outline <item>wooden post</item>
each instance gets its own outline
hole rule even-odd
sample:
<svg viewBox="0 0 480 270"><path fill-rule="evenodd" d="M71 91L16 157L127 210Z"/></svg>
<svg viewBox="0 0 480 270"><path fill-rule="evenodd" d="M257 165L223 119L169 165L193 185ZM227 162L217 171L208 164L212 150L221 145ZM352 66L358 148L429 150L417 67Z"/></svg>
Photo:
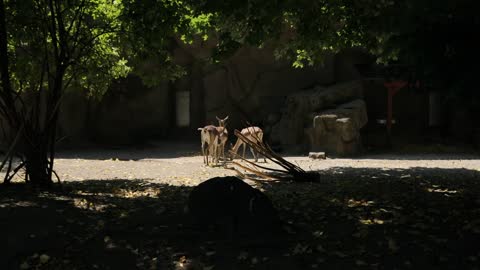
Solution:
<svg viewBox="0 0 480 270"><path fill-rule="evenodd" d="M392 81L390 82L385 82L384 85L387 89L388 93L387 98L387 119L386 123L387 135L387 145L391 147L391 132L393 116L393 96L401 89L407 85L407 81Z"/></svg>

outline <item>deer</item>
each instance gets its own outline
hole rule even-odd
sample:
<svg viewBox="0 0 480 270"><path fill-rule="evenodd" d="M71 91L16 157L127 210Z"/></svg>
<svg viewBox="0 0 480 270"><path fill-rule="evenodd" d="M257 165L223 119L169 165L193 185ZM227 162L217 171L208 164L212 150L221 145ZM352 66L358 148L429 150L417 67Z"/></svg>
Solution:
<svg viewBox="0 0 480 270"><path fill-rule="evenodd" d="M255 126L251 126L241 130L241 134L247 138L249 140L256 143L261 143L263 140L263 132L261 128ZM238 150L243 144L243 154L242 156L244 160L245 158L246 143L239 138L237 138L236 144L232 147L231 151L234 155L231 156L234 156L238 151ZM255 162L258 162L258 152L256 156L254 149L250 146L250 150L255 160ZM266 162L265 156L264 158L264 162Z"/></svg>
<svg viewBox="0 0 480 270"><path fill-rule="evenodd" d="M201 131L201 146L202 154L204 158L204 164L209 165L208 156L212 155L213 162L214 164L217 159L218 162L217 153L217 149L219 134L216 127L212 125L208 125L202 128L198 128L199 131Z"/></svg>
<svg viewBox="0 0 480 270"><path fill-rule="evenodd" d="M226 160L225 157L225 146L228 139L228 131L226 127L226 122L230 116L226 116L224 119L220 119L217 115L216 118L218 121L219 125L220 126L216 127L218 133L217 152L218 150L217 156L217 160L219 159L220 155L221 154L224 161Z"/></svg>

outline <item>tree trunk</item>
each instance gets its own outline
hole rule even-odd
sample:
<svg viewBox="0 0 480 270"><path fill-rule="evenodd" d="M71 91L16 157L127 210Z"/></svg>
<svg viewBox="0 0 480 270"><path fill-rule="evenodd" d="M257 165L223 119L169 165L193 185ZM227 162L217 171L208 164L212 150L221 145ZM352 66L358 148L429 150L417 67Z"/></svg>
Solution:
<svg viewBox="0 0 480 270"><path fill-rule="evenodd" d="M26 149L25 154L26 159L25 164L26 173L30 182L35 185L42 186L50 186L53 182L50 175L49 176L48 154L45 147L41 147L37 148L32 145Z"/></svg>

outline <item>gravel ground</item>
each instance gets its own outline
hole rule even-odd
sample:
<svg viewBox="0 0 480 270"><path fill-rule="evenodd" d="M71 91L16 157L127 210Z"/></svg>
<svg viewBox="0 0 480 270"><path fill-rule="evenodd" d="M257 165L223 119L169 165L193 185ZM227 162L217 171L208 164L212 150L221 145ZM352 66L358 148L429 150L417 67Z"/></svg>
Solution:
<svg viewBox="0 0 480 270"><path fill-rule="evenodd" d="M142 148L116 149L88 149L72 151L60 151L56 161L56 170L60 177L65 181L112 179L139 179L151 181L157 183L165 183L173 185L195 185L207 179L217 176L234 175L234 171L219 167L205 167L197 144L189 143L159 143ZM324 160L313 160L303 156L292 156L285 158L306 170L329 171L341 169L345 173L353 173L367 169L388 170L403 170L408 169L409 173L428 170L430 172L437 170L440 174L446 171L453 171L457 173L476 174L480 175L480 156L469 154L457 154L453 155L417 154L407 155L381 154L383 155L366 155L354 159L342 158L328 158ZM265 165L275 167L271 162Z"/></svg>

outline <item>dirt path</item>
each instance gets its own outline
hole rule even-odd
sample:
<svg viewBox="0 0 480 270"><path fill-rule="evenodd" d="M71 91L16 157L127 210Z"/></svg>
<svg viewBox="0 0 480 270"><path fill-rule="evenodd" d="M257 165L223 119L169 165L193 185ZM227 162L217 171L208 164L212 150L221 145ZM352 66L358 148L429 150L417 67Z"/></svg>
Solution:
<svg viewBox="0 0 480 270"><path fill-rule="evenodd" d="M92 180L137 179L145 180L157 183L192 186L209 178L217 176L234 175L236 172L219 167L210 167L204 166L198 143L180 143L162 142L139 148L100 149L88 148L82 150L60 151L56 160L56 171L64 181ZM396 169L400 170L416 168L463 169L470 171L480 171L480 156L468 155L390 155L368 155L352 159L337 158L339 159L312 160L304 156L295 156L287 157L288 160L297 164L306 170L313 170L322 171L336 169L352 171L370 168L376 168L388 170ZM267 166L273 166L270 162Z"/></svg>
<svg viewBox="0 0 480 270"><path fill-rule="evenodd" d="M99 151L61 152L56 162L56 170L63 180L68 181L88 180L139 179L160 183L192 186L212 177L218 176L235 175L234 171L225 169L221 166L217 167L211 167L205 166L196 145L182 144L157 147L151 149L107 151ZM363 169L404 170L408 169L412 174L417 170L434 169L447 170L462 169L467 173L480 172L480 157L472 155L368 155L353 159L343 158L328 158L324 160L313 160L303 156L293 156L285 158L306 170L324 171L328 170L347 171L362 171ZM274 163L263 164L275 168Z"/></svg>

